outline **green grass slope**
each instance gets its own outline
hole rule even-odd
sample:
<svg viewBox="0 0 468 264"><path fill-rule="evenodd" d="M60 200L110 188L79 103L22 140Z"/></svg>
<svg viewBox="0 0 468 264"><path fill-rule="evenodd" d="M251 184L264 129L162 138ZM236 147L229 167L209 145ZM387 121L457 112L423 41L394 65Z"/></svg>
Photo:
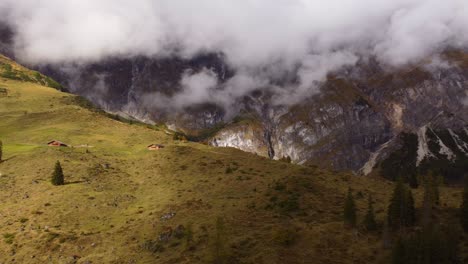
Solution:
<svg viewBox="0 0 468 264"><path fill-rule="evenodd" d="M348 186L353 189L357 199L359 222L365 214L368 194L373 194L378 222L383 222L389 197L393 184L384 180L358 177L344 173L333 173L311 167L304 167L271 160L229 148L215 148L191 142L174 141L167 131L123 123L81 106L75 96L29 82L0 78L0 87L8 89L8 96L0 96L0 137L4 145L4 160L0 165L0 263L329 263L386 263L388 252L382 249L380 234L347 229L342 224L342 209ZM451 210L459 205L461 198L460 189L443 188L442 195L443 207ZM64 170L66 186L52 186L50 179L57 159L61 162ZM47 147L46 143L53 139L62 141L74 147L66 148ZM147 151L146 146L152 143L164 144L166 148L156 151ZM421 203L421 190L416 193L417 204Z"/></svg>
<svg viewBox="0 0 468 264"><path fill-rule="evenodd" d="M63 90L63 87L57 82L51 78L40 73L26 68L20 65L8 58L0 54L0 77L7 79L11 79L20 81L25 82L32 82L40 84L45 86L54 88L59 90Z"/></svg>

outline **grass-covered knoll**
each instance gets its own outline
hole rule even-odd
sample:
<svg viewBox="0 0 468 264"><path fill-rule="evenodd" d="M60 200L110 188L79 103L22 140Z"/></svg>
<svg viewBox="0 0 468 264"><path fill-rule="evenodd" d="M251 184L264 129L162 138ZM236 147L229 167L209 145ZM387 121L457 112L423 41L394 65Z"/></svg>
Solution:
<svg viewBox="0 0 468 264"><path fill-rule="evenodd" d="M45 86L57 89L58 90L63 90L63 87L57 82L51 78L40 73L36 71L33 71L24 67L20 65L8 58L0 54L0 78L16 80L24 82L31 82L39 84Z"/></svg>
<svg viewBox="0 0 468 264"><path fill-rule="evenodd" d="M388 263L389 251L382 248L380 232L369 233L344 227L342 213L348 188L352 188L356 202L358 227L362 223L367 207L367 195L372 194L378 225L382 224L393 184L381 179L363 178L344 173L336 173L274 161L230 148L214 148L200 144L173 140L172 135L136 124L123 123L76 103L75 96L32 83L0 79L0 87L8 88L9 96L0 98L0 138L3 142L3 161L0 165L0 263ZM440 212L453 218L461 201L460 189L442 188ZM57 160L61 163L65 177L65 186L55 186L50 183ZM53 139L62 141L74 148L61 148L47 147L46 143ZM146 146L152 143L164 144L166 148L156 151L147 151ZM420 206L423 194L419 189L415 194L416 204Z"/></svg>

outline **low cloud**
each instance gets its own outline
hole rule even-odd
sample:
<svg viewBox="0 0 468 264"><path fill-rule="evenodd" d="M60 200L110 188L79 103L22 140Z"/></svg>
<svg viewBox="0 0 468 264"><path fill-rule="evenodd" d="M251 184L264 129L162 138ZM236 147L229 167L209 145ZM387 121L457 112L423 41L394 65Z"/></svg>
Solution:
<svg viewBox="0 0 468 264"><path fill-rule="evenodd" d="M331 0L327 1L309 0L242 0L236 1L194 0L66 0L2 0L0 4L0 18L15 29L14 48L19 59L32 64L45 63L89 63L116 56L124 57L143 56L156 57L177 56L189 58L204 52L222 53L227 62L237 73L234 77L216 89L219 84L215 74L209 70L185 74L181 82L182 92L169 99L173 105L184 106L204 101L220 102L225 105L232 104L233 100L259 87L269 87L273 90L278 90L274 79L285 73L294 72L299 79L299 83L280 88L275 100L279 103L290 103L317 92L317 83L322 82L328 73L356 63L360 57L376 57L383 65L398 66L417 61L447 47L466 48L468 43L468 0Z"/></svg>
<svg viewBox="0 0 468 264"><path fill-rule="evenodd" d="M217 75L213 72L207 69L203 69L203 70L197 73L193 73L185 72L180 83L182 87L182 91L174 96L172 101L176 106L181 107L185 107L196 104L200 104L206 102L214 101L215 97L216 89L218 85L218 79Z"/></svg>

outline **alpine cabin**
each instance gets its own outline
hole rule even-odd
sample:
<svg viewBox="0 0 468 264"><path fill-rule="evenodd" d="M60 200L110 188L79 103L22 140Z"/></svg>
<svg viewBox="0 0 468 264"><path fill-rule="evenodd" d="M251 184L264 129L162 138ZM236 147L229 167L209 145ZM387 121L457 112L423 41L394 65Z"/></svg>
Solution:
<svg viewBox="0 0 468 264"><path fill-rule="evenodd" d="M68 147L68 145L62 142L55 140L51 141L47 143L48 146L57 147Z"/></svg>
<svg viewBox="0 0 468 264"><path fill-rule="evenodd" d="M150 150L158 150L164 148L164 146L159 144L152 144L148 146L147 149Z"/></svg>

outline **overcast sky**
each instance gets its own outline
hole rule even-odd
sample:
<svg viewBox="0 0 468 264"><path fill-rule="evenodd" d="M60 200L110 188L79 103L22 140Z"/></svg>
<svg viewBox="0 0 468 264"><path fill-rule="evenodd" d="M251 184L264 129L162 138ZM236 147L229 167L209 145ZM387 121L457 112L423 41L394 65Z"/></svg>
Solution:
<svg viewBox="0 0 468 264"><path fill-rule="evenodd" d="M294 89L299 91L309 89L310 83L323 78L327 72L356 62L359 56L376 56L382 63L395 66L413 62L447 46L466 47L468 42L468 0L216 0L0 0L0 18L8 21L16 30L15 49L22 60L32 63L45 62L96 61L107 56L127 56L136 55L161 56L176 53L180 56L190 57L199 52L222 52L233 67L244 73L260 68L271 71L291 68L300 64L299 75L302 84ZM204 90L200 84L214 85L211 74L205 71L199 76L189 76L185 80L194 80L197 84L196 91Z"/></svg>

